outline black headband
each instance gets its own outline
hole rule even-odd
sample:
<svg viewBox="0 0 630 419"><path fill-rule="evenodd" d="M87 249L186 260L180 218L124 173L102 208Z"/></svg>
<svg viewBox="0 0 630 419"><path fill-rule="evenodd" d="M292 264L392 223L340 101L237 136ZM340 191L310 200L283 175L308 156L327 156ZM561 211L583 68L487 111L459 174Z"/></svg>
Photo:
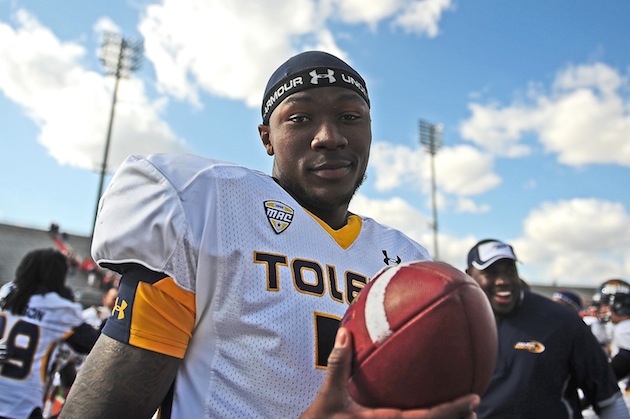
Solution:
<svg viewBox="0 0 630 419"><path fill-rule="evenodd" d="M361 76L350 66L335 56L319 51L310 51L294 56L279 67L271 77L266 87L261 110L263 124L268 126L270 116L275 108L289 95L312 88L334 86L348 88L358 93L366 102L370 106L369 98L365 82Z"/></svg>

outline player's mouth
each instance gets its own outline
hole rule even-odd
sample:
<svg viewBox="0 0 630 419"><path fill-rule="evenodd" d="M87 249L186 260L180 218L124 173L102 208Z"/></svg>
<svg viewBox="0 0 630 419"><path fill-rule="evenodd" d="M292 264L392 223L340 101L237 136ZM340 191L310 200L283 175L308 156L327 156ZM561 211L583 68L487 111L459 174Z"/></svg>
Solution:
<svg viewBox="0 0 630 419"><path fill-rule="evenodd" d="M350 172L352 165L350 161L344 161L340 161L328 162L320 164L312 168L311 170L316 176L326 180L338 180L346 176Z"/></svg>
<svg viewBox="0 0 630 419"><path fill-rule="evenodd" d="M508 305L512 303L513 299L513 294L512 290L508 289L499 289L495 290L492 297L495 302L496 303L500 305Z"/></svg>

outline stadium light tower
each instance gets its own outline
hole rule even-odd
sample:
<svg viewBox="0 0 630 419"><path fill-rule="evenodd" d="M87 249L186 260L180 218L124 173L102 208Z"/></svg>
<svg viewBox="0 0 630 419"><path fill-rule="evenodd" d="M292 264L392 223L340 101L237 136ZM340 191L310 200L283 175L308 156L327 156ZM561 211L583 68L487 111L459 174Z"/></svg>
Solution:
<svg viewBox="0 0 630 419"><path fill-rule="evenodd" d="M119 83L121 78L128 78L135 71L139 69L141 65L143 48L141 41L125 39L122 35L111 32L105 32L101 51L99 57L101 62L105 68L107 75L113 75L115 79L112 102L106 139L103 158L100 170L100 178L92 231L93 236L98 210L98 204L103 191L104 180L107 169L107 164L112 130Z"/></svg>
<svg viewBox="0 0 630 419"><path fill-rule="evenodd" d="M420 142L431 156L431 169L432 191L432 206L433 220L432 225L433 229L434 249L434 259L439 260L438 235L438 225L437 216L436 193L435 156L438 150L442 145L443 141L443 124L433 124L421 119L419 123Z"/></svg>

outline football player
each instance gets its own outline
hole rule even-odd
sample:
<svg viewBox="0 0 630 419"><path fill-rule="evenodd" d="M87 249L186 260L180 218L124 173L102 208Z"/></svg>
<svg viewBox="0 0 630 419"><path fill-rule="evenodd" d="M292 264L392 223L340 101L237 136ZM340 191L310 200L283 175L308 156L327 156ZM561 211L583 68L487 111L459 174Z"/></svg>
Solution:
<svg viewBox="0 0 630 419"><path fill-rule="evenodd" d="M93 347L99 333L83 321L81 314L82 306L70 300L65 283L68 267L66 257L56 249L39 249L30 252L23 257L16 270L15 279L0 288L0 343L4 348L4 355L0 357L0 418L42 418L47 365L53 348L62 340L79 353L86 353Z"/></svg>
<svg viewBox="0 0 630 419"><path fill-rule="evenodd" d="M273 73L265 90L258 133L268 156L273 156L272 176L237 165L190 155L131 156L116 173L101 201L95 228L92 253L99 265L122 273L118 299L94 351L83 366L61 415L67 418L127 417L132 418L151 417L159 404L161 418L270 417L330 417L337 413L348 416L391 417L402 413L387 409L369 410L353 402L346 391L351 361L351 338L343 328L337 333L339 323L349 304L370 278L386 265L397 261L430 260L428 251L402 233L348 211L349 202L365 176L371 141L370 101L364 79L341 59L323 52L309 51L290 58ZM471 417L479 397L470 395L432 409L406 412L407 417Z"/></svg>

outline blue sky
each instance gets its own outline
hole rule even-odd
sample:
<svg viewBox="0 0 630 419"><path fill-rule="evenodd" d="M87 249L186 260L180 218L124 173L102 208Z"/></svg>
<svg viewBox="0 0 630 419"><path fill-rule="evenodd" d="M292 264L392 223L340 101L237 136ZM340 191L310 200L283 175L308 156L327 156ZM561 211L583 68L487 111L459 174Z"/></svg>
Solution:
<svg viewBox="0 0 630 419"><path fill-rule="evenodd" d="M69 1L0 0L0 222L45 229L53 221L70 234L91 234L114 81L104 73L98 57L105 30L144 41L144 67L120 83L108 168L113 171L127 155L157 152L188 152L238 163L269 172L271 165L257 135L262 91L271 72L289 56L307 49L324 49L349 61L366 79L372 102L373 142L368 178L350 208L400 229L435 253L431 224L430 161L418 141L419 118L444 125L444 145L436 156L439 258L463 270L467 250L479 239L493 237L512 242L519 257L521 275L530 283L595 286L612 277L630 278L630 79L630 1L610 1L386 0L371 3L361 0L258 0Z"/></svg>

